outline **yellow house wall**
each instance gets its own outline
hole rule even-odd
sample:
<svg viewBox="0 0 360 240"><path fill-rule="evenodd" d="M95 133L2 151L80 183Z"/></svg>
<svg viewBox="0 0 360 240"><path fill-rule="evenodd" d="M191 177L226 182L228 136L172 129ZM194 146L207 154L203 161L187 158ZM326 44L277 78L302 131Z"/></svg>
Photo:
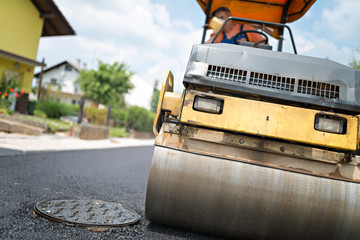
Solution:
<svg viewBox="0 0 360 240"><path fill-rule="evenodd" d="M0 44L0 49L18 55L35 60L37 54L39 41L42 33L44 20L40 17L40 13L30 0L0 0L0 27L1 31Z"/></svg>
<svg viewBox="0 0 360 240"><path fill-rule="evenodd" d="M15 61L8 60L6 59L0 58L0 79L1 79L5 71L8 70L15 71L20 73L20 89L18 90L22 90L26 93L30 93L31 91L34 68L33 66L29 66L24 64L18 63L19 64L17 70L15 67Z"/></svg>

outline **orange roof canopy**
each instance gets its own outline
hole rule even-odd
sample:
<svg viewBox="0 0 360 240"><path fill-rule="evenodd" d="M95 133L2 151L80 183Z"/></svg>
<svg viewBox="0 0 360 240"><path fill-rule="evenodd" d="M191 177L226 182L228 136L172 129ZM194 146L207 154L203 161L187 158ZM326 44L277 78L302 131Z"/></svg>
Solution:
<svg viewBox="0 0 360 240"><path fill-rule="evenodd" d="M278 23L287 23L296 21L304 15L316 0L212 0L210 12L210 18L212 12L218 8L223 6L229 8L231 12L234 17L244 18L263 21ZM206 14L208 8L210 0L196 0ZM287 10L286 14L282 13Z"/></svg>

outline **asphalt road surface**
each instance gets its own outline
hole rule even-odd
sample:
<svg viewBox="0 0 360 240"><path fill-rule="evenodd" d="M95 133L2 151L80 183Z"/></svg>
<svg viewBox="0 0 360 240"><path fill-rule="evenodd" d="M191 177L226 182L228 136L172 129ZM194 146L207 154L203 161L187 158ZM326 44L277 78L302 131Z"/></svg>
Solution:
<svg viewBox="0 0 360 240"><path fill-rule="evenodd" d="M114 149L77 151L49 152L22 154L13 153L8 156L0 156L0 239L217 239L210 236L198 234L152 224L145 219L144 207L147 179L154 147L132 147ZM105 231L94 231L85 227L69 226L63 223L52 222L33 214L33 207L38 202L47 200L84 199L98 200L121 203L126 207L134 210L142 216L140 222L131 226L116 228Z"/></svg>

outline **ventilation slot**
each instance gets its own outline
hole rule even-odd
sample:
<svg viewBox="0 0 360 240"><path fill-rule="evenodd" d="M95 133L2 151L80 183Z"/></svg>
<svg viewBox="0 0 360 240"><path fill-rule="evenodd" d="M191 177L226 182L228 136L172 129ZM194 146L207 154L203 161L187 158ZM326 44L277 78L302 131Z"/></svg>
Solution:
<svg viewBox="0 0 360 240"><path fill-rule="evenodd" d="M262 87L271 88L293 92L294 90L295 83L295 79L286 77L277 76L255 72L251 72L250 75L249 84Z"/></svg>
<svg viewBox="0 0 360 240"><path fill-rule="evenodd" d="M317 82L313 81L303 80L300 79L298 83L298 87L297 92L299 93L306 94L323 97L326 98L335 99L339 99L339 92L340 87L338 86L326 83Z"/></svg>
<svg viewBox="0 0 360 240"><path fill-rule="evenodd" d="M207 74L206 76L212 78L220 79L237 82L244 83L246 82L246 79L247 71L242 70L238 69L224 67L212 65L209 65L208 69Z"/></svg>

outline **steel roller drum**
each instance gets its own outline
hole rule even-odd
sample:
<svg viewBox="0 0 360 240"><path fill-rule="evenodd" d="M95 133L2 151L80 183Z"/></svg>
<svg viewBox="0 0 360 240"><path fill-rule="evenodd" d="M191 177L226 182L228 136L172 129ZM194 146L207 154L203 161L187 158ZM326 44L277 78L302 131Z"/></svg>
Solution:
<svg viewBox="0 0 360 240"><path fill-rule="evenodd" d="M330 179L302 174L240 162L200 155L157 146L154 153L149 178L146 199L146 218L152 222L184 229L233 238L256 239L360 239L360 186L355 183Z"/></svg>

